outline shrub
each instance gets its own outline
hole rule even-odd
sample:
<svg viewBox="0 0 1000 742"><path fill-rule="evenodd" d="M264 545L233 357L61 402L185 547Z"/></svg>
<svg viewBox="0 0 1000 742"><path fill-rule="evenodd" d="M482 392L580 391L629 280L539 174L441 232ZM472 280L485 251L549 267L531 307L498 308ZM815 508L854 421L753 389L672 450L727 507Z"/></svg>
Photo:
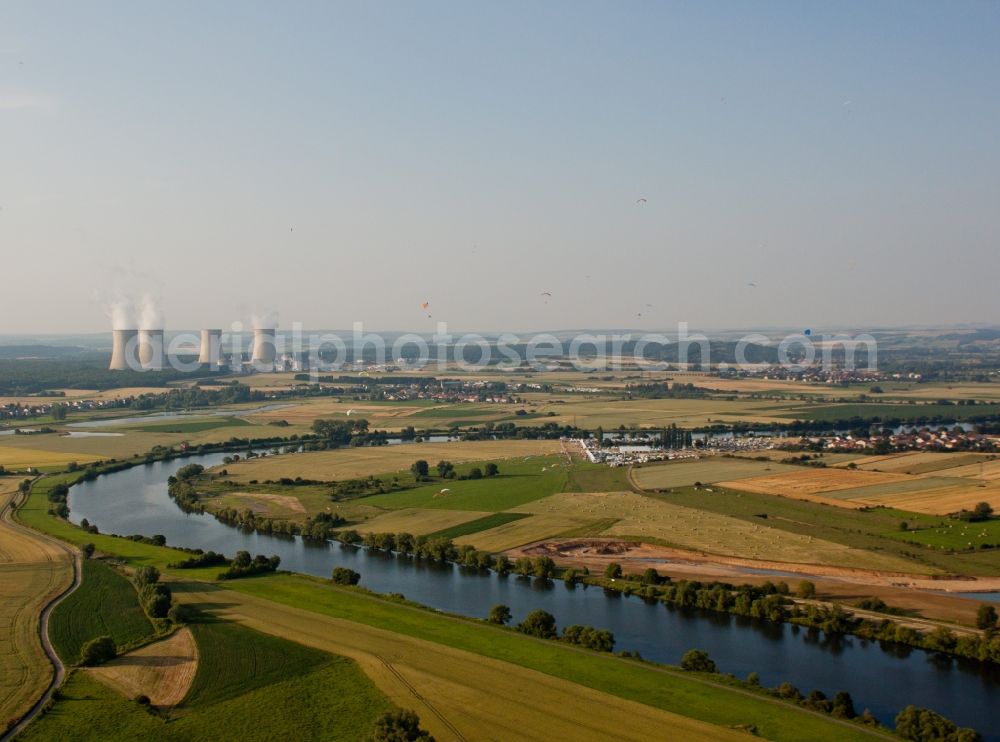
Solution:
<svg viewBox="0 0 1000 742"><path fill-rule="evenodd" d="M553 615L543 610L536 610L529 613L521 623L516 627L518 631L529 635L547 639L557 638L556 622Z"/></svg>
<svg viewBox="0 0 1000 742"><path fill-rule="evenodd" d="M117 648L113 639L109 636L102 636L91 640L84 644L81 651L80 664L87 666L92 666L101 664L114 658L117 653Z"/></svg>
<svg viewBox="0 0 1000 742"><path fill-rule="evenodd" d="M348 568L340 567L335 567L332 572L332 580L335 584L344 585L357 585L361 577L360 573Z"/></svg>
<svg viewBox="0 0 1000 742"><path fill-rule="evenodd" d="M420 728L417 714L409 710L402 710L394 712L386 712L377 719L369 742L434 742L434 738L426 731Z"/></svg>
<svg viewBox="0 0 1000 742"><path fill-rule="evenodd" d="M718 669L715 663L704 650L692 649L684 654L681 661L681 668L686 671L702 672L709 673L717 673Z"/></svg>
<svg viewBox="0 0 1000 742"><path fill-rule="evenodd" d="M491 609L487 619L491 623L502 625L506 624L510 621L512 616L510 608L503 604L496 604Z"/></svg>

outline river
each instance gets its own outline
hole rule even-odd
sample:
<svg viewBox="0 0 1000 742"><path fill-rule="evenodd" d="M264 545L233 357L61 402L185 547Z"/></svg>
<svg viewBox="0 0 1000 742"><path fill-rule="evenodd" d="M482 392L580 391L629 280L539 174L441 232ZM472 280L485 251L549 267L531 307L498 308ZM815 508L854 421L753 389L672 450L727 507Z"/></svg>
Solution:
<svg viewBox="0 0 1000 742"><path fill-rule="evenodd" d="M830 697L839 690L849 690L859 712L866 707L890 726L896 713L909 703L930 708L965 726L977 728L990 742L1000 742L1000 721L993 707L1000 695L1000 668L903 647L884 646L854 637L831 637L798 627L702 611L677 609L590 587L568 587L561 582L498 575L385 554L332 543L312 543L300 539L250 533L222 524L209 514L183 513L168 496L166 479L184 464L198 463L208 467L221 464L225 454L220 453L137 466L72 486L68 500L74 524L85 518L104 533L164 535L170 545L216 551L232 556L237 550L281 556L281 568L328 578L333 566L346 566L361 572L363 586L381 593L396 592L432 608L482 618L496 602L510 605L516 622L533 609L545 609L555 616L560 627L574 623L591 625L614 632L617 650L637 650L647 659L676 665L685 651L694 647L706 650L723 671L742 677L755 670L767 687L789 680L805 694L817 687Z"/></svg>

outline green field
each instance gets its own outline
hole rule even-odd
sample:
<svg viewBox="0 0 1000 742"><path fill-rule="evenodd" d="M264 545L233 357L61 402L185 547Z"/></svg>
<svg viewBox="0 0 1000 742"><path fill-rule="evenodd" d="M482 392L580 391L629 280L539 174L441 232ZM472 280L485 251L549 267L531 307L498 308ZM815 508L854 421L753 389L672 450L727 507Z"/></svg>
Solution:
<svg viewBox="0 0 1000 742"><path fill-rule="evenodd" d="M364 500L365 504L382 508L414 508L441 509L495 512L514 508L562 490L567 482L567 474L557 456L533 457L527 460L505 460L500 465L500 476L475 480L440 480L432 484L398 492L368 497ZM470 466L457 467L459 473L467 472Z"/></svg>
<svg viewBox="0 0 1000 742"><path fill-rule="evenodd" d="M190 625L197 644L199 653L197 674L182 705L189 708L206 707L267 685L287 679L306 675L328 662L329 656L298 644L249 630L230 623L202 620Z"/></svg>
<svg viewBox="0 0 1000 742"><path fill-rule="evenodd" d="M54 609L50 617L49 632L51 640L60 657L68 664L75 664L79 659L82 646L91 639L105 635L111 636L119 647L137 642L154 633L154 628L139 604L137 593L129 580L101 561L91 559L83 561L83 580L80 586Z"/></svg>
<svg viewBox="0 0 1000 742"><path fill-rule="evenodd" d="M948 519L939 519L937 524L917 530L897 530L886 533L888 537L904 542L915 543L939 549L952 549L956 550L979 549L984 545L1000 548L1000 519L981 522L966 522Z"/></svg>
<svg viewBox="0 0 1000 742"><path fill-rule="evenodd" d="M528 514L520 513L510 513L498 512L448 528L433 532L429 536L453 539L477 533L528 517Z"/></svg>
<svg viewBox="0 0 1000 742"><path fill-rule="evenodd" d="M137 424L129 425L126 429L142 432L165 433L184 433L201 432L223 428L252 426L252 424L242 419L235 417L212 417L207 419L183 420L145 424Z"/></svg>
<svg viewBox="0 0 1000 742"><path fill-rule="evenodd" d="M265 742L276 739L353 741L365 738L379 714L393 707L354 662L232 624L194 624L200 656L197 674L189 695L173 718L153 714L80 671L73 672L52 709L28 728L19 739L30 740L73 739L77 740L150 739L184 742L214 742L223 738Z"/></svg>

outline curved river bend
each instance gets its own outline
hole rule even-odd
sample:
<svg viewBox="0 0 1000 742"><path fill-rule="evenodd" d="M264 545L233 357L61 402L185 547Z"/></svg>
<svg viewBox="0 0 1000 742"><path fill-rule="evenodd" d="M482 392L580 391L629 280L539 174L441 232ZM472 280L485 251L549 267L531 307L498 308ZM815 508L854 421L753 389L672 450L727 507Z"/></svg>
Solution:
<svg viewBox="0 0 1000 742"><path fill-rule="evenodd" d="M451 565L439 565L328 543L317 544L300 539L248 533L221 523L209 514L184 514L168 496L166 479L185 463L198 463L208 467L221 464L225 454L219 453L133 467L72 486L68 499L74 524L85 518L104 533L164 535L170 545L216 551L232 556L238 550L281 556L281 568L328 578L333 566L349 566L362 574L362 585L377 592L397 592L432 608L482 618L496 602L510 605L516 621L536 607L554 614L560 627L575 623L610 629L616 637L616 649L638 650L644 658L675 665L690 647L704 648L723 670L743 677L756 670L767 687L788 680L805 693L817 687L831 697L839 690L849 690L858 709L869 708L882 722L890 724L898 711L910 703L938 711L963 726L976 727L988 741L1000 742L1000 721L994 707L1000 696L1000 668L952 659L920 650L883 646L853 637L832 637L786 624L776 624L709 612L682 610L606 593L599 588L567 587L562 583L476 572Z"/></svg>

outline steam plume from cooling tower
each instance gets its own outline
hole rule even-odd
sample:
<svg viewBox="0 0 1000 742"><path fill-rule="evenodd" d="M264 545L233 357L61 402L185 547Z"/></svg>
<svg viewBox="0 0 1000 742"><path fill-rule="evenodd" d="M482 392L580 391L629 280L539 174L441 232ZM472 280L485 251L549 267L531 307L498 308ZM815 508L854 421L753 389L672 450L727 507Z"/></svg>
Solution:
<svg viewBox="0 0 1000 742"><path fill-rule="evenodd" d="M273 310L269 310L261 314L253 314L251 320L253 330L275 330L278 325L278 313Z"/></svg>
<svg viewBox="0 0 1000 742"><path fill-rule="evenodd" d="M123 297L112 301L108 305L106 310L111 319L113 330L133 330L137 328L135 304L129 299Z"/></svg>
<svg viewBox="0 0 1000 742"><path fill-rule="evenodd" d="M139 320L139 328L147 330L162 330L164 327L164 318L158 302L152 295L147 293L143 295L140 306Z"/></svg>

